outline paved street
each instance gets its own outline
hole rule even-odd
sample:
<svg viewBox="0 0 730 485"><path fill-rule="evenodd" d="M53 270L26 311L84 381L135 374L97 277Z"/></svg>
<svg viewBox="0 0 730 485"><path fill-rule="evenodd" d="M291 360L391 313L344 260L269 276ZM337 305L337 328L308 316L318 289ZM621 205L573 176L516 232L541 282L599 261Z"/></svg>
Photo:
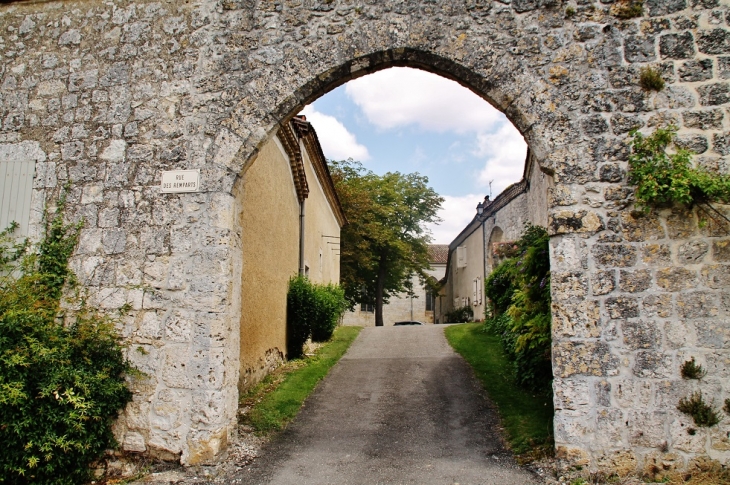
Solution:
<svg viewBox="0 0 730 485"><path fill-rule="evenodd" d="M349 351L310 397L294 423L267 446L253 465L238 472L235 482L285 485L326 484L535 484L539 481L517 466L499 442L495 412L489 408L468 366L447 344L442 326L386 327L364 329Z"/></svg>

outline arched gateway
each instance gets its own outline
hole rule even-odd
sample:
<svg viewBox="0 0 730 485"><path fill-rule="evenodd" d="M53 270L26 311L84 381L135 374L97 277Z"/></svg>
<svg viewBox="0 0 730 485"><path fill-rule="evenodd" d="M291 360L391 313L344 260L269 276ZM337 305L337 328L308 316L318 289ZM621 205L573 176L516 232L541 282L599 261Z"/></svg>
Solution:
<svg viewBox="0 0 730 485"><path fill-rule="evenodd" d="M730 237L712 221L700 228L696 212L668 209L642 219L631 216L632 189L626 186L627 131L670 123L678 125L681 142L701 153L698 162L726 171L730 139L730 14L725 0L647 0L641 17L626 19L628 1L494 0L342 0L98 1L20 2L0 6L2 127L0 151L5 158L36 161L31 230L37 228L39 209L71 181L69 217L87 219L74 265L103 309L132 305L121 330L130 343L130 357L149 377L134 382L135 397L116 427L126 449L174 456L189 464L204 462L222 450L236 421L239 350L241 234L234 221L234 187L260 147L304 105L349 79L391 66L410 66L432 71L460 82L503 111L522 133L542 169L554 177L548 209L552 239L555 432L557 452L579 463L627 470L662 461L684 466L697 455L729 462L728 418L718 426L687 432L692 420L676 410L677 401L698 386L718 404L730 394L730 292ZM174 169L201 169L200 193L160 194L160 172ZM639 70L647 65L659 69L668 86L659 93L639 88ZM693 356L710 371L699 385L680 378L679 367Z"/></svg>

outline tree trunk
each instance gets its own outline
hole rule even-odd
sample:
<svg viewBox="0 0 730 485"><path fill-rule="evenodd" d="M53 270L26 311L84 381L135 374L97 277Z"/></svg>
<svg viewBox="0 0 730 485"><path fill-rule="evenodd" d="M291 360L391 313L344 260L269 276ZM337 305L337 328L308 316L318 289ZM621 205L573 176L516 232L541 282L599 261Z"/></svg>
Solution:
<svg viewBox="0 0 730 485"><path fill-rule="evenodd" d="M386 274L386 257L385 253L381 253L379 261L377 282L376 283L375 319L375 326L384 326L383 313L383 299L384 285Z"/></svg>

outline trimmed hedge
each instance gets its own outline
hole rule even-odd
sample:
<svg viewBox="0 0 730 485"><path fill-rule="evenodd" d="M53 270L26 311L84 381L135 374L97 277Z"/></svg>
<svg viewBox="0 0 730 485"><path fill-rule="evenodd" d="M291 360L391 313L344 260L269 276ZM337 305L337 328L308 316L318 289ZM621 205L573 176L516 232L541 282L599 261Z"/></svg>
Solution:
<svg viewBox="0 0 730 485"><path fill-rule="evenodd" d="M287 343L288 359L303 357L304 345L309 338L316 342L325 342L331 338L340 318L348 307L344 291L339 285L312 283L307 277L299 275L290 279L287 300Z"/></svg>

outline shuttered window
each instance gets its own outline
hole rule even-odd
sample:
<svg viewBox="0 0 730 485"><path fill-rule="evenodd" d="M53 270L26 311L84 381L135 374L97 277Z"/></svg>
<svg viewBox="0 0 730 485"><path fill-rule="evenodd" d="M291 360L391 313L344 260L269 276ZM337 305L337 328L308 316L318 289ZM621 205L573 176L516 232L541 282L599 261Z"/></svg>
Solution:
<svg viewBox="0 0 730 485"><path fill-rule="evenodd" d="M35 160L11 161L0 160L0 229L5 229L14 221L20 225L15 234L21 236L27 235L30 216L30 212L32 188L35 169Z"/></svg>

